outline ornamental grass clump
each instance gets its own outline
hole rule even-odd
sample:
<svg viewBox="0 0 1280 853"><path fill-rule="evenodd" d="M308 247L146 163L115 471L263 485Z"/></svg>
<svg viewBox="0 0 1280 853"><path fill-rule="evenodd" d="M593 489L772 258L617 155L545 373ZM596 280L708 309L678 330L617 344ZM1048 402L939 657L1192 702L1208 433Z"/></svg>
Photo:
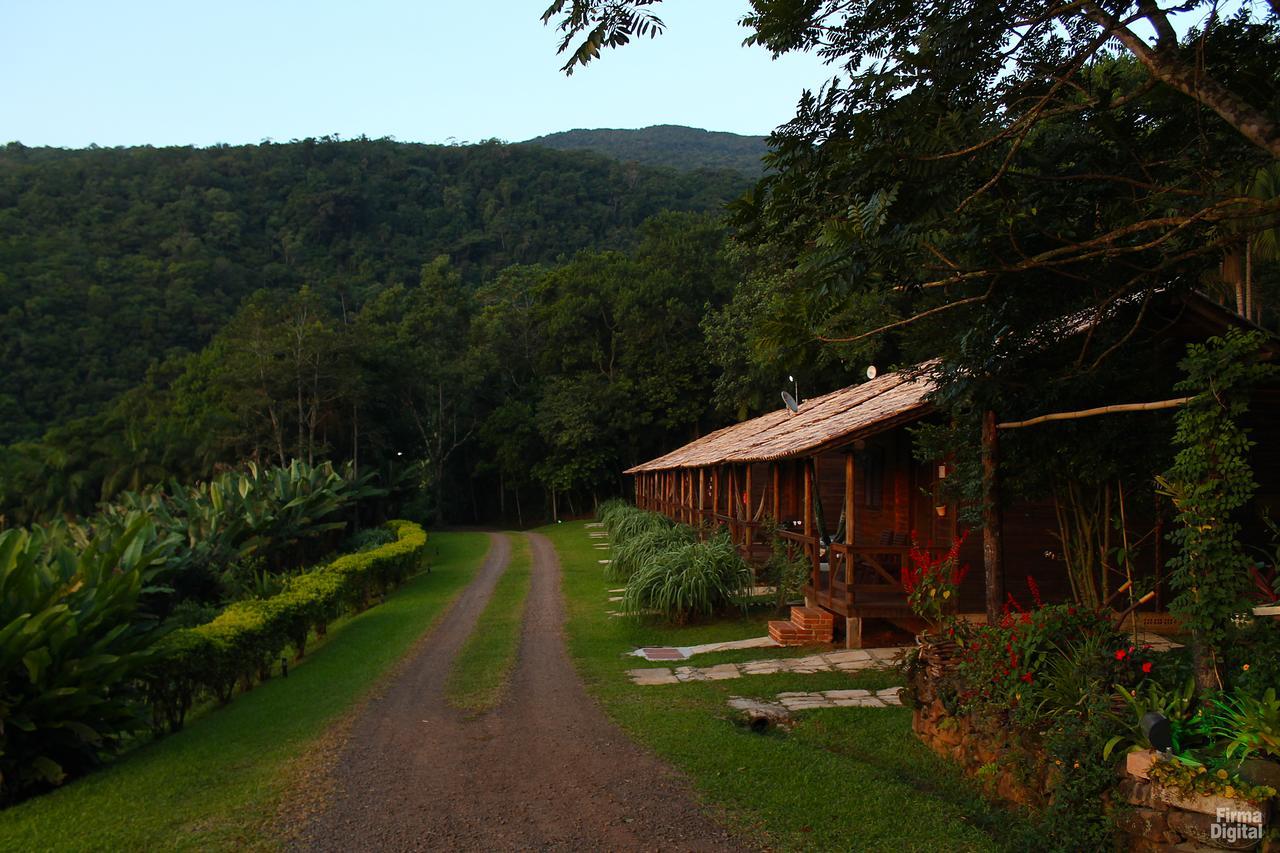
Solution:
<svg viewBox="0 0 1280 853"><path fill-rule="evenodd" d="M736 604L740 605L752 581L752 573L727 536L721 535L704 542L693 542L661 554L638 570L628 582L622 605L624 612L636 615L654 612L674 624L684 624L697 616L710 616Z"/></svg>
<svg viewBox="0 0 1280 853"><path fill-rule="evenodd" d="M615 548L645 533L661 530L670 530L675 524L660 514L624 505L624 507L610 512L604 522L611 543Z"/></svg>
<svg viewBox="0 0 1280 853"><path fill-rule="evenodd" d="M642 569L658 562L669 554L695 542L696 538L693 529L683 525L675 526L658 526L638 533L613 547L611 562L606 566L606 577L614 581L627 581Z"/></svg>

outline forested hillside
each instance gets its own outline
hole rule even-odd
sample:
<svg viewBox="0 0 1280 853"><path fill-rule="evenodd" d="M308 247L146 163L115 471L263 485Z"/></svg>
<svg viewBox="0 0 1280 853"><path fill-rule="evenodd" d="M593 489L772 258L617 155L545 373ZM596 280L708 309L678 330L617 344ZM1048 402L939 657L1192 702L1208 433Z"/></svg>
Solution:
<svg viewBox="0 0 1280 853"><path fill-rule="evenodd" d="M550 134L529 140L527 144L568 151L588 150L622 161L687 170L702 169L732 169L753 177L757 176L764 170L761 158L767 150L766 138L762 136L747 136L675 125L658 125L639 129L578 129Z"/></svg>
<svg viewBox="0 0 1280 853"><path fill-rule="evenodd" d="M334 316L349 316L388 287L417 283L421 266L443 255L454 275L471 287L511 264L549 263L580 250L635 246L637 225L660 210L714 211L746 186L745 178L729 172L680 173L627 166L586 152L561 153L537 147L491 144L463 147L424 146L381 140L306 140L287 144L212 148L40 149L13 143L0 150L0 364L0 443L34 438L53 425L98 413L110 399L139 383L153 361L201 349L254 291L293 293L303 286Z"/></svg>

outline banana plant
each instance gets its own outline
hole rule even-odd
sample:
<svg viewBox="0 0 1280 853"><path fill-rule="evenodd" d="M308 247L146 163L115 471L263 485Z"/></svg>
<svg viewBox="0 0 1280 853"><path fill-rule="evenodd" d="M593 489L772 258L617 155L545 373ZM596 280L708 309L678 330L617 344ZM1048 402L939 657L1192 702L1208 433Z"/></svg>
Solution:
<svg viewBox="0 0 1280 853"><path fill-rule="evenodd" d="M137 601L160 559L155 547L155 528L148 518L139 515L123 531L106 531L85 541L82 547L64 531L14 529L0 533L0 744L0 797L8 801L30 790L53 785L99 761L145 723L132 683L158 633L153 622L137 619Z"/></svg>

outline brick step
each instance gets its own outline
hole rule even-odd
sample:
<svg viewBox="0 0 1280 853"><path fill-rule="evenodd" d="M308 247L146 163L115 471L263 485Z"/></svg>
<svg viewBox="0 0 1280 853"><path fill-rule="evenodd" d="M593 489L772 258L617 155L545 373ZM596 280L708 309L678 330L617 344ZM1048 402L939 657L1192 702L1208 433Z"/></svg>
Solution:
<svg viewBox="0 0 1280 853"><path fill-rule="evenodd" d="M831 631L834 623L833 617L831 613L820 608L795 606L790 609L790 621L798 627L804 630Z"/></svg>
<svg viewBox="0 0 1280 853"><path fill-rule="evenodd" d="M821 644L830 642L831 638L830 627L824 632L801 628L789 621L775 620L768 623L769 635L777 643L782 646L799 646Z"/></svg>

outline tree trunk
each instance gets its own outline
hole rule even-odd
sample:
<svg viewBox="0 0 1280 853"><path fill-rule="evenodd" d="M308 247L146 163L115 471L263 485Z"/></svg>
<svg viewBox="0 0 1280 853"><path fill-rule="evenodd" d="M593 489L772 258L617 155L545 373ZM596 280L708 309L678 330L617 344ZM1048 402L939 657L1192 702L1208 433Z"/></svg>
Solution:
<svg viewBox="0 0 1280 853"><path fill-rule="evenodd" d="M984 528L983 535L984 569L986 592L986 611L988 623L993 625L998 622L1004 597L1003 575L1001 561L1002 537L998 469L998 433L996 417L994 411L986 411L982 425L983 513Z"/></svg>
<svg viewBox="0 0 1280 853"><path fill-rule="evenodd" d="M1212 691L1222 690L1222 686L1216 666L1216 658L1211 647L1194 637L1192 644L1193 670L1198 691L1202 693Z"/></svg>

